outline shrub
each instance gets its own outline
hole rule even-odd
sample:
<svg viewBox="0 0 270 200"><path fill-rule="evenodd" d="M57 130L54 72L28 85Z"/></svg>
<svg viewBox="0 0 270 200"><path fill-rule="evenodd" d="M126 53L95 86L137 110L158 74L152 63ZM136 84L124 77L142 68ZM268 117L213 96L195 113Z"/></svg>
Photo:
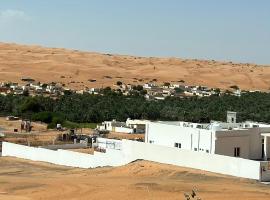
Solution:
<svg viewBox="0 0 270 200"><path fill-rule="evenodd" d="M240 88L236 85L232 85L232 86L229 87L236 90L237 90Z"/></svg>
<svg viewBox="0 0 270 200"><path fill-rule="evenodd" d="M170 83L168 82L164 82L164 86L165 86L169 87L170 85Z"/></svg>
<svg viewBox="0 0 270 200"><path fill-rule="evenodd" d="M121 81L117 81L116 85L117 84L119 86L123 85L122 84L122 82Z"/></svg>

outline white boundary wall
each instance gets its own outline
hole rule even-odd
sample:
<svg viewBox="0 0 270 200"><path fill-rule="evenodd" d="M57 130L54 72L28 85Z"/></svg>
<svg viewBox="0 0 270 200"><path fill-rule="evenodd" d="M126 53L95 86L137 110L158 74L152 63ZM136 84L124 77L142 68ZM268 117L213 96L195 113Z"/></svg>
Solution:
<svg viewBox="0 0 270 200"><path fill-rule="evenodd" d="M118 150L108 149L107 148L106 153L94 152L94 155L64 150L59 150L61 149L55 151L42 148L30 147L11 143L3 142L2 147L2 156L10 156L37 161L41 161L61 165L73 167L88 168L92 168L106 166L119 166L123 165L123 157L122 152Z"/></svg>
<svg viewBox="0 0 270 200"><path fill-rule="evenodd" d="M263 162L213 154L209 154L201 152L196 152L170 147L161 146L127 140L122 140L122 150L106 149L106 153L96 152L92 155L64 150L59 150L55 151L41 148L30 147L11 143L3 142L2 156L12 156L37 161L42 161L67 166L85 168L92 168L104 166L121 166L136 160L140 159L179 166L203 170L233 176L258 180L270 181L269 171L263 173L261 169L261 163Z"/></svg>
<svg viewBox="0 0 270 200"><path fill-rule="evenodd" d="M126 162L138 159L141 159L151 161L179 166L186 167L208 171L222 174L235 176L245 178L260 180L260 162L256 161L219 155L196 152L186 150L182 150L177 148L160 146L151 144L137 142L125 140L123 140L122 148L125 153Z"/></svg>

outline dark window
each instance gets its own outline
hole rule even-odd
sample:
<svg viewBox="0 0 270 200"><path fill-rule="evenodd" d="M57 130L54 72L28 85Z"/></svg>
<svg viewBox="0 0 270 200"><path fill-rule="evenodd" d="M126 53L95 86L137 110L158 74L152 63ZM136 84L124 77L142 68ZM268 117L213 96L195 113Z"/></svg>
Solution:
<svg viewBox="0 0 270 200"><path fill-rule="evenodd" d="M174 147L175 146L177 148L181 148L181 143L175 143Z"/></svg>
<svg viewBox="0 0 270 200"><path fill-rule="evenodd" d="M209 153L209 150L206 150L206 153Z"/></svg>
<svg viewBox="0 0 270 200"><path fill-rule="evenodd" d="M197 148L194 148L194 151L197 151Z"/></svg>
<svg viewBox="0 0 270 200"><path fill-rule="evenodd" d="M240 157L240 147L235 147L234 150L234 157Z"/></svg>

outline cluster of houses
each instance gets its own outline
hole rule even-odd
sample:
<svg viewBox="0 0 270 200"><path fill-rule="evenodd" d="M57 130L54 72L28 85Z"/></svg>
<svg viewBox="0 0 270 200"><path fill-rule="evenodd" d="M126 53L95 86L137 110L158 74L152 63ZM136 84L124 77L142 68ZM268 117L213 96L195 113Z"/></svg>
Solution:
<svg viewBox="0 0 270 200"><path fill-rule="evenodd" d="M208 97L212 95L220 95L229 91L222 91L218 88L210 88L206 86L199 86L201 85L195 86L187 85L176 83L178 84L166 83L160 85L154 82L148 82L150 83L146 83L141 86L141 90L145 90L144 95L146 99L151 100L163 100L167 97L179 97L179 98L196 96L199 97ZM134 86L130 84L124 84L124 83L119 85L115 85L116 89L122 92L123 95L128 95L132 93L133 91L138 90L138 86ZM229 94L240 97L243 92L239 89L235 89L229 92L231 93ZM100 90L92 88L89 93L92 93L97 94Z"/></svg>
<svg viewBox="0 0 270 200"><path fill-rule="evenodd" d="M170 83L165 83L160 85L155 82L151 82L140 85L125 84L120 82L120 84L114 85L115 91L120 91L124 95L129 95L135 92L140 92L140 94L144 95L146 99L151 100L163 100L167 97L179 97L179 98L196 96L199 97L208 97L212 95L220 95L228 91L222 91L217 88L210 88L206 86L194 86L186 85L178 83L174 84ZM37 82L30 78L22 78L21 80L26 84L22 84L11 82L2 82L0 85L0 94L3 95L13 94L16 95L26 95L35 96L42 95L46 96L57 97L61 95L64 95L66 91L79 94L89 93L95 95L102 94L102 88L86 88L82 90L72 90L63 86L62 84L58 83L43 83ZM232 95L240 97L243 92L239 89L235 89L229 92Z"/></svg>
<svg viewBox="0 0 270 200"><path fill-rule="evenodd" d="M3 95L13 94L14 95L38 96L41 95L55 97L62 95L63 95L65 90L68 90L64 88L63 88L61 84L55 83L54 82L50 83L43 83L27 80L29 79L23 78L22 77L22 81L25 81L25 84L21 84L12 82L4 82L0 83L0 94Z"/></svg>
<svg viewBox="0 0 270 200"><path fill-rule="evenodd" d="M147 83L142 87L147 91L146 98L148 99L152 99L163 100L167 97L169 96L182 97L196 96L201 97L210 96L216 94L218 94L215 89L209 88L205 86L192 86L176 84L170 84L168 83L161 86L157 85L153 83Z"/></svg>

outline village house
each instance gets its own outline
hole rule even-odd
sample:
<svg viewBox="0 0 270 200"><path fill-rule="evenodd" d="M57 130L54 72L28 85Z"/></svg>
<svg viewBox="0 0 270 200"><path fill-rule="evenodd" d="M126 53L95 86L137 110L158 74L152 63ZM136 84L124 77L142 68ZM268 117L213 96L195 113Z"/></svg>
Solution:
<svg viewBox="0 0 270 200"><path fill-rule="evenodd" d="M227 118L227 122L216 122L214 121L208 124L185 122L149 122L146 127L145 142L157 145L172 147L188 150L213 154L217 154L255 160L266 160L270 158L270 147L269 149L270 141L270 125L260 123L252 122L236 123L236 113L232 112L228 112Z"/></svg>
<svg viewBox="0 0 270 200"><path fill-rule="evenodd" d="M7 87L5 87L1 86L0 89L0 94L5 96L10 93L10 89Z"/></svg>
<svg viewBox="0 0 270 200"><path fill-rule="evenodd" d="M98 94L100 93L100 89L98 88L91 88L87 90L88 93L97 95Z"/></svg>
<svg viewBox="0 0 270 200"><path fill-rule="evenodd" d="M136 133L145 133L146 124L149 122L146 120L132 120L128 118L126 122L120 122L115 120L109 121L105 121L100 125L97 126L97 129L101 131L106 131L123 133L127 133L131 134Z"/></svg>
<svg viewBox="0 0 270 200"><path fill-rule="evenodd" d="M158 86L154 83L150 82L151 83L145 83L143 86L144 89L151 89L156 87Z"/></svg>
<svg viewBox="0 0 270 200"><path fill-rule="evenodd" d="M102 131L106 130L105 131L117 132L124 133L134 133L134 129L130 127L127 127L125 122L121 122L114 120L110 121L105 121L101 124L103 125L98 125L97 128L98 130Z"/></svg>
<svg viewBox="0 0 270 200"><path fill-rule="evenodd" d="M237 91L236 89L233 93L234 97L235 96L241 97L241 90L239 88Z"/></svg>

